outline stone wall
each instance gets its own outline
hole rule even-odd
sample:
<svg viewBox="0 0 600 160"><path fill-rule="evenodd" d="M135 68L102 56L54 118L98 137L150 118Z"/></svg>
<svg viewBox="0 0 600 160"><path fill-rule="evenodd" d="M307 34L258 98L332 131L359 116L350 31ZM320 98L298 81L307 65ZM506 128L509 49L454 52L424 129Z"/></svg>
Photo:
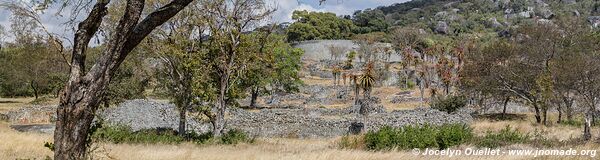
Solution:
<svg viewBox="0 0 600 160"><path fill-rule="evenodd" d="M51 123L55 122L56 118L56 106L49 106L33 105L31 106L23 107L17 110L13 110L8 112L6 116L9 122L13 124L21 124L44 123Z"/></svg>
<svg viewBox="0 0 600 160"><path fill-rule="evenodd" d="M460 112L456 114L449 114L437 110L426 108L421 108L413 110L394 111L390 113L380 112L375 112L366 116L356 113L356 106L340 109L312 108L286 109L263 109L257 112L253 112L240 109L228 109L227 128L232 129L234 128L243 130L252 135L263 137L284 137L313 138L332 137L347 134L351 122L363 122L368 130L376 130L385 125L397 127L407 125L426 124L469 123L473 120L467 112ZM107 109L100 115L104 120L106 124L128 126L135 130L155 128L168 128L177 129L178 121L178 112L173 105L168 103L145 100L132 100L124 103L115 108ZM189 129L201 133L211 131L211 125L207 122L200 122L191 118L187 120Z"/></svg>

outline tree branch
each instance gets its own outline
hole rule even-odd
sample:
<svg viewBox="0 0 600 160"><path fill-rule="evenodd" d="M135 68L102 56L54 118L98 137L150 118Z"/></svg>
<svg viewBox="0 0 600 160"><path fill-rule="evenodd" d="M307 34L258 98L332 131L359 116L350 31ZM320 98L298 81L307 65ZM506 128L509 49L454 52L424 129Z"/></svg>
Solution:
<svg viewBox="0 0 600 160"><path fill-rule="evenodd" d="M151 13L143 20L138 24L136 26L132 33L128 38L122 51L121 52L119 59L124 59L128 53L132 51L140 42L158 26L162 25L164 23L174 16L192 2L194 0L173 0L172 2L166 5Z"/></svg>

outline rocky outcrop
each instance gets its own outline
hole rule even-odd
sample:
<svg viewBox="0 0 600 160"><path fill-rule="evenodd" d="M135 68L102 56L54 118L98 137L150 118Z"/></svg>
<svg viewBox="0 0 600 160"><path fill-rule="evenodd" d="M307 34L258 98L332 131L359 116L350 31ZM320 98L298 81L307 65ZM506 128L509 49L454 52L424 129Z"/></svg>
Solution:
<svg viewBox="0 0 600 160"><path fill-rule="evenodd" d="M436 26L435 28L435 32L437 33L444 34L448 34L449 32L449 27L447 23L443 21L438 21Z"/></svg>
<svg viewBox="0 0 600 160"><path fill-rule="evenodd" d="M595 27L600 27L600 16L592 16L588 17L588 22L591 23L592 26Z"/></svg>

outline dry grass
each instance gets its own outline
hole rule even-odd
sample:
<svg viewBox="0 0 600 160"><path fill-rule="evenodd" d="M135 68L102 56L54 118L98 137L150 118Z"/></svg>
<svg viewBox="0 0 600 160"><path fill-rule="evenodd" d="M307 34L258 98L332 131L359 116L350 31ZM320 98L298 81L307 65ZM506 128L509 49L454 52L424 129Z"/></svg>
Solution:
<svg viewBox="0 0 600 160"><path fill-rule="evenodd" d="M414 155L409 151L392 151L376 152L360 150L340 149L336 146L340 138L328 139L302 139L272 138L270 139L260 139L254 144L224 145L207 145L203 146L191 144L169 145L154 144L150 145L138 144L97 144L98 148L95 153L95 157L107 159L158 159L165 160L172 159L176 160L189 159L232 160L240 159L263 160L293 160L299 159L316 160L343 159L372 159L376 160L391 159L450 159L465 160L488 159L531 159L534 157L519 156L521 157L499 156L467 156L443 157ZM21 133L10 129L6 123L0 123L0 155L0 159L35 158L43 158L52 154L48 149L43 147L43 143L52 140L51 135L28 133ZM495 130L500 129L505 125L509 125L514 126L523 131L530 131L534 128L542 126L529 127L530 123L525 121L519 122L512 121L504 122L478 121L472 125L478 133L486 129ZM557 134L570 130L578 133L579 128L564 128L560 126L546 128L552 133ZM599 144L590 143L586 145L573 148L574 149L595 149L600 148ZM588 158L590 157L539 157L536 159L573 159ZM471 146L461 146L457 149L464 149ZM524 147L515 146L518 148L528 148Z"/></svg>
<svg viewBox="0 0 600 160"><path fill-rule="evenodd" d="M52 155L52 152L47 148L43 147L44 142L52 141L52 135L45 134L29 133L23 133L12 130L6 122L0 122L0 159L6 160L11 159L15 159L19 158L22 159L41 158Z"/></svg>
<svg viewBox="0 0 600 160"><path fill-rule="evenodd" d="M34 100L34 98L28 97L26 98L0 98L0 113L5 113L11 110L16 109Z"/></svg>
<svg viewBox="0 0 600 160"><path fill-rule="evenodd" d="M524 133L532 133L536 131L542 132L546 133L549 138L555 138L561 140L566 140L579 137L582 135L583 128L579 127L555 124L547 126L535 123L535 120L532 115L528 115L528 118L525 120L501 121L477 120L471 125L474 129L475 133L483 133L489 130L494 131L498 131L508 126L518 130ZM594 127L592 129L592 134L600 134L600 128Z"/></svg>
<svg viewBox="0 0 600 160"><path fill-rule="evenodd" d="M24 106L28 105L33 101L36 99L32 97L20 97L18 98L0 98L0 113L5 113L11 110L17 109ZM58 99L56 98L49 98L49 101L43 103L48 104L58 104Z"/></svg>

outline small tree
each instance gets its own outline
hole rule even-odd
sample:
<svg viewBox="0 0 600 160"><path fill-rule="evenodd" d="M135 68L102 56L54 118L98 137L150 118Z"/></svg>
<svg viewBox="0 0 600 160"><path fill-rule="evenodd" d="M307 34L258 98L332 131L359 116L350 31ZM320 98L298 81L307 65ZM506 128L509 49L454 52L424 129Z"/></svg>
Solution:
<svg viewBox="0 0 600 160"><path fill-rule="evenodd" d="M370 99L370 95L373 87L374 87L376 78L375 77L375 71L373 62L371 62L367 64L363 71L363 73L360 77L359 79L360 89L361 87L364 91L364 98L366 99Z"/></svg>

